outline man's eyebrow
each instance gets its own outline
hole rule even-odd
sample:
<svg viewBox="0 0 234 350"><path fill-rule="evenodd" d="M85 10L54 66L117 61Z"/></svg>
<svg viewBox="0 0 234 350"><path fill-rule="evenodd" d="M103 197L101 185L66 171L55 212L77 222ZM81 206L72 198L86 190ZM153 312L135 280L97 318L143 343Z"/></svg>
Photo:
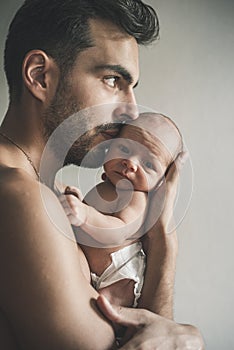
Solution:
<svg viewBox="0 0 234 350"><path fill-rule="evenodd" d="M112 65L106 64L108 65L103 64L105 65L99 65L95 67L95 70L103 70L105 69L110 70L116 73L121 75L125 81L126 80L129 84L129 85L133 83L133 81L134 81L132 76L123 66L119 65ZM138 80L135 85L132 87L135 88L138 84Z"/></svg>

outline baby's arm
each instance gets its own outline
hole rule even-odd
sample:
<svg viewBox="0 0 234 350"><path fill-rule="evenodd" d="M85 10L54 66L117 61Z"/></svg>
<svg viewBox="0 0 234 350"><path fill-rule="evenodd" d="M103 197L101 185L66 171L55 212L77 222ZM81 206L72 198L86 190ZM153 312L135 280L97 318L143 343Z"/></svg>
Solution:
<svg viewBox="0 0 234 350"><path fill-rule="evenodd" d="M147 198L147 194L137 191L132 192L132 196L129 202L122 210L109 214L104 214L100 212L92 206L81 202L78 198L71 194L66 194L61 196L60 201L63 206L71 224L75 226L80 226L83 230L100 243L121 245L125 240L138 231L144 221ZM99 185L99 193L95 189L91 190L88 196L88 202L95 206L97 209L97 203L103 202L99 196L105 197L108 192L105 183ZM108 198L104 202L111 207L111 202L108 202L112 196L107 196Z"/></svg>

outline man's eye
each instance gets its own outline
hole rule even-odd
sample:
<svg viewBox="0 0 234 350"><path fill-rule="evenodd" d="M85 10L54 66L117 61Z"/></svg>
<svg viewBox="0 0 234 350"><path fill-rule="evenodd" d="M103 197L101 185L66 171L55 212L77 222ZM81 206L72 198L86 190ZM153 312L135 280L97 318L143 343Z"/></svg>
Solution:
<svg viewBox="0 0 234 350"><path fill-rule="evenodd" d="M117 76L108 76L110 77L106 77L105 76L104 81L109 87L114 88L116 87L117 82L119 79L119 77Z"/></svg>
<svg viewBox="0 0 234 350"><path fill-rule="evenodd" d="M128 154L129 152L129 151L128 147L124 146L125 145L120 145L119 147L120 151L124 152L122 153Z"/></svg>

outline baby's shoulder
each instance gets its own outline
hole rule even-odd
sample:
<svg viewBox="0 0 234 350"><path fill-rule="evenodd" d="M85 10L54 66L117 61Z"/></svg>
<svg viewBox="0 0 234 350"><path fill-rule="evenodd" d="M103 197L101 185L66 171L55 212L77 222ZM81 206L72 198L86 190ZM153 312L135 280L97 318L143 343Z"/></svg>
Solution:
<svg viewBox="0 0 234 350"><path fill-rule="evenodd" d="M91 189L85 197L84 200L85 203L93 207L99 211L103 213L108 213L113 211L114 212L116 205L117 195L114 186L108 182L102 182L98 184L98 185Z"/></svg>

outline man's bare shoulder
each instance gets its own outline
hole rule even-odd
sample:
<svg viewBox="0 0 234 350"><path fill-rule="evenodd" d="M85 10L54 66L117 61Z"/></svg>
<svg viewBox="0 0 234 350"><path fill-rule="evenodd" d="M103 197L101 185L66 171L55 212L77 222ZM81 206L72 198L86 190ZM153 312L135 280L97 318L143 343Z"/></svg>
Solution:
<svg viewBox="0 0 234 350"><path fill-rule="evenodd" d="M9 203L9 204L13 201L18 204L22 203L21 204L29 202L32 206L35 200L36 203L39 199L40 201L40 196L42 188L42 185L40 184L22 169L18 168L0 168L0 206L3 207L5 206L4 203ZM43 192L51 196L53 195L49 188L44 186ZM12 207L9 207L10 210Z"/></svg>
<svg viewBox="0 0 234 350"><path fill-rule="evenodd" d="M1 192L18 189L17 193L23 190L23 189L22 185L35 187L37 185L37 181L32 178L26 171L20 168L4 167L0 167L0 190Z"/></svg>
<svg viewBox="0 0 234 350"><path fill-rule="evenodd" d="M58 226L56 227L71 234L71 229L65 214L55 194L46 186L36 181L22 169L14 168L0 168L0 218L2 231L8 230L11 225L13 229L14 226L27 227L34 226L36 220L39 226L43 227L45 225Z"/></svg>

